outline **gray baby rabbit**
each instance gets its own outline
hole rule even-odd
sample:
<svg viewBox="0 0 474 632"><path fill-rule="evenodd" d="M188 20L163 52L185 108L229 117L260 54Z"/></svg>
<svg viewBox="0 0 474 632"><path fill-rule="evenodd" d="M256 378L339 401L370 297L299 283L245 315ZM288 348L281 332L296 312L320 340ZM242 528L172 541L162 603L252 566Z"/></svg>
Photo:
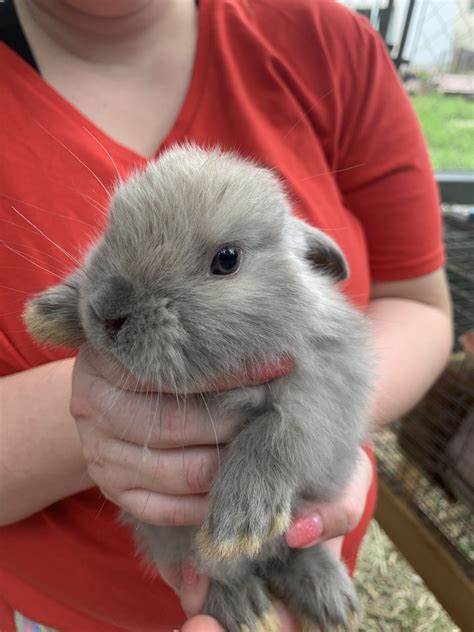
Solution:
<svg viewBox="0 0 474 632"><path fill-rule="evenodd" d="M364 421L369 395L372 363L365 320L342 296L334 284L349 274L343 255L330 238L291 215L289 202L273 172L218 149L208 151L190 145L173 148L117 186L112 199L107 229L88 254L83 266L62 283L33 298L26 307L24 319L34 338L49 343L76 347L86 341L98 351L115 358L139 379L183 394L254 364L273 362L285 357L294 358L294 371L268 384L205 396L211 414L239 411L245 422L228 447L212 487L210 513L202 529L163 527L137 523L138 544L159 567L192 558L198 569L213 578L205 610L232 632L274 632L279 626L268 595L278 595L301 620L305 632L337 626L348 631L357 608L356 595L344 565L323 545L304 550L289 550L282 537L294 512L305 499L330 500L340 493L354 467L357 449L365 434Z"/></svg>

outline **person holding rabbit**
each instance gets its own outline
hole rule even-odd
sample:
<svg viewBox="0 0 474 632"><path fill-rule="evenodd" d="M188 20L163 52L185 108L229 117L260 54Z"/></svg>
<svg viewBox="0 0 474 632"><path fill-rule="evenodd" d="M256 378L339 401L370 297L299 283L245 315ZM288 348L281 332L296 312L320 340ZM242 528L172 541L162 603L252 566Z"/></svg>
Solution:
<svg viewBox="0 0 474 632"><path fill-rule="evenodd" d="M29 619L54 629L92 632L168 630L180 627L185 632L222 630L218 622L202 613L209 581L191 566L161 572L162 577L147 572L135 551L129 528L116 522L118 508L155 525L201 525L208 514L208 491L218 468L215 446L228 444L242 420L226 414L212 426L205 405L183 408L172 394L145 393L94 354L34 345L20 319L27 299L66 278L81 262L84 253L103 230L113 185L176 143L191 142L203 147L219 146L272 169L285 185L294 213L329 236L343 252L351 273L341 288L350 302L365 312L372 325L372 341L378 356L377 380L367 419L374 429L397 418L420 398L442 369L451 346L451 310L445 273L438 198L422 134L381 40L368 23L335 2L300 0L119 0L18 0L1 5L2 165L0 172L1 275L0 354L1 441L0 574L0 628L15 631ZM285 535L289 547L309 547L324 540L353 571L360 542L374 507L376 478L370 446L363 446L351 479L337 500L307 506L292 522ZM223 375L218 389L271 382L294 367L261 365L243 374ZM290 610L277 603L281 631L298 631L298 624Z"/></svg>

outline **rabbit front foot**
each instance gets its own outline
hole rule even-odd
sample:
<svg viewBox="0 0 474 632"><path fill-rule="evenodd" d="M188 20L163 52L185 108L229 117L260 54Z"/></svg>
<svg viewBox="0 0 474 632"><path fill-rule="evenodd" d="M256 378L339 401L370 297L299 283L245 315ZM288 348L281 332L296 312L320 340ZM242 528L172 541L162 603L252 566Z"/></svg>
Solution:
<svg viewBox="0 0 474 632"><path fill-rule="evenodd" d="M290 609L299 619L303 632L356 632L358 623L358 600L353 584L343 563L339 560L323 544L309 549L291 551L289 558L285 563L273 559L266 567L263 574L268 583L270 590L286 602Z"/></svg>
<svg viewBox="0 0 474 632"><path fill-rule="evenodd" d="M299 617L303 632L318 632L322 630L326 632L356 632L358 625L358 600L352 582L344 569L331 574L324 574L317 570L310 574L305 574L302 586L303 588L299 597L300 607L296 614L301 613ZM344 566L340 561L340 567Z"/></svg>
<svg viewBox="0 0 474 632"><path fill-rule="evenodd" d="M258 533L250 530L248 524L244 527L245 533L237 536L227 537L220 537L220 529L212 529L205 525L199 532L196 540L196 544L199 552L205 559L216 560L231 560L246 557L251 559L257 556L266 542L283 534L288 528L291 522L291 513L281 513L272 519L268 530L264 533Z"/></svg>
<svg viewBox="0 0 474 632"><path fill-rule="evenodd" d="M343 626L338 625L336 626L328 625L330 626L322 628L319 624L304 617L299 617L298 621L300 625L300 632L356 632L359 628L359 619L357 615L351 615L348 620L348 623Z"/></svg>
<svg viewBox="0 0 474 632"><path fill-rule="evenodd" d="M262 581L251 573L243 581L222 583L216 580L212 581L207 602L204 612L216 618L225 628L229 632L280 632L279 618L270 600Z"/></svg>
<svg viewBox="0 0 474 632"><path fill-rule="evenodd" d="M262 479L249 483L248 479L244 482L245 477L235 480L235 476L228 486L226 478L220 477L214 490L209 517L198 534L196 542L197 548L205 560L234 560L243 557L251 559L256 557L266 542L282 535L288 528L291 522L291 490L285 488L284 484L268 484Z"/></svg>

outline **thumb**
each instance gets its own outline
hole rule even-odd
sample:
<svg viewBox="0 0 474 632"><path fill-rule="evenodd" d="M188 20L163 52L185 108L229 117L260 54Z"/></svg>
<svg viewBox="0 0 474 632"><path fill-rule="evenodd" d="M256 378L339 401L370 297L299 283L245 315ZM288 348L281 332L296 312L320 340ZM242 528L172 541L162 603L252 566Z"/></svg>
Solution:
<svg viewBox="0 0 474 632"><path fill-rule="evenodd" d="M188 616L192 616L198 614L203 610L208 594L210 581L207 576L198 574L190 563L185 563L182 568L182 580L179 594L182 607L185 612ZM213 632L210 627L208 632ZM201 628L197 628L199 631Z"/></svg>
<svg viewBox="0 0 474 632"><path fill-rule="evenodd" d="M224 628L213 618L209 616L205 615L200 615L193 617L186 622L181 629L181 632L225 632Z"/></svg>
<svg viewBox="0 0 474 632"><path fill-rule="evenodd" d="M170 585L179 597L182 608L188 616L192 616L201 612L204 607L206 601L209 588L209 581L208 577L198 574L190 562L184 562L180 568L170 567L160 569L160 574L164 581ZM209 632L214 632L210 628Z"/></svg>
<svg viewBox="0 0 474 632"><path fill-rule="evenodd" d="M287 532L285 537L288 545L293 548L304 548L313 546L319 542L347 534L356 528L363 514L369 489L372 481L373 473L373 465L364 450L360 449L354 472L343 493L335 500L328 502L321 502L307 507L303 514L295 519Z"/></svg>

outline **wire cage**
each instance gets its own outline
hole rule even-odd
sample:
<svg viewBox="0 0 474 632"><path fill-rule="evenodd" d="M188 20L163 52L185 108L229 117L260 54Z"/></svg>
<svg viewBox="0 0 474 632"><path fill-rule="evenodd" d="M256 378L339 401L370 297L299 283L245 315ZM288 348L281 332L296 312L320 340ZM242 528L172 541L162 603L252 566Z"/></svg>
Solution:
<svg viewBox="0 0 474 632"><path fill-rule="evenodd" d="M387 486L398 500L408 507L435 541L456 565L468 594L473 594L474 578L474 225L467 216L459 222L448 212L445 216L445 240L448 258L446 266L453 296L456 344L446 370L416 408L406 415L395 425L376 434L374 441L381 482ZM456 611L451 615L463 621L462 629L474 630L474 601L454 607L465 611L461 615ZM425 579L429 585L430 563L429 559L425 566ZM437 595L442 604L444 595ZM450 611L449 604L443 604Z"/></svg>

